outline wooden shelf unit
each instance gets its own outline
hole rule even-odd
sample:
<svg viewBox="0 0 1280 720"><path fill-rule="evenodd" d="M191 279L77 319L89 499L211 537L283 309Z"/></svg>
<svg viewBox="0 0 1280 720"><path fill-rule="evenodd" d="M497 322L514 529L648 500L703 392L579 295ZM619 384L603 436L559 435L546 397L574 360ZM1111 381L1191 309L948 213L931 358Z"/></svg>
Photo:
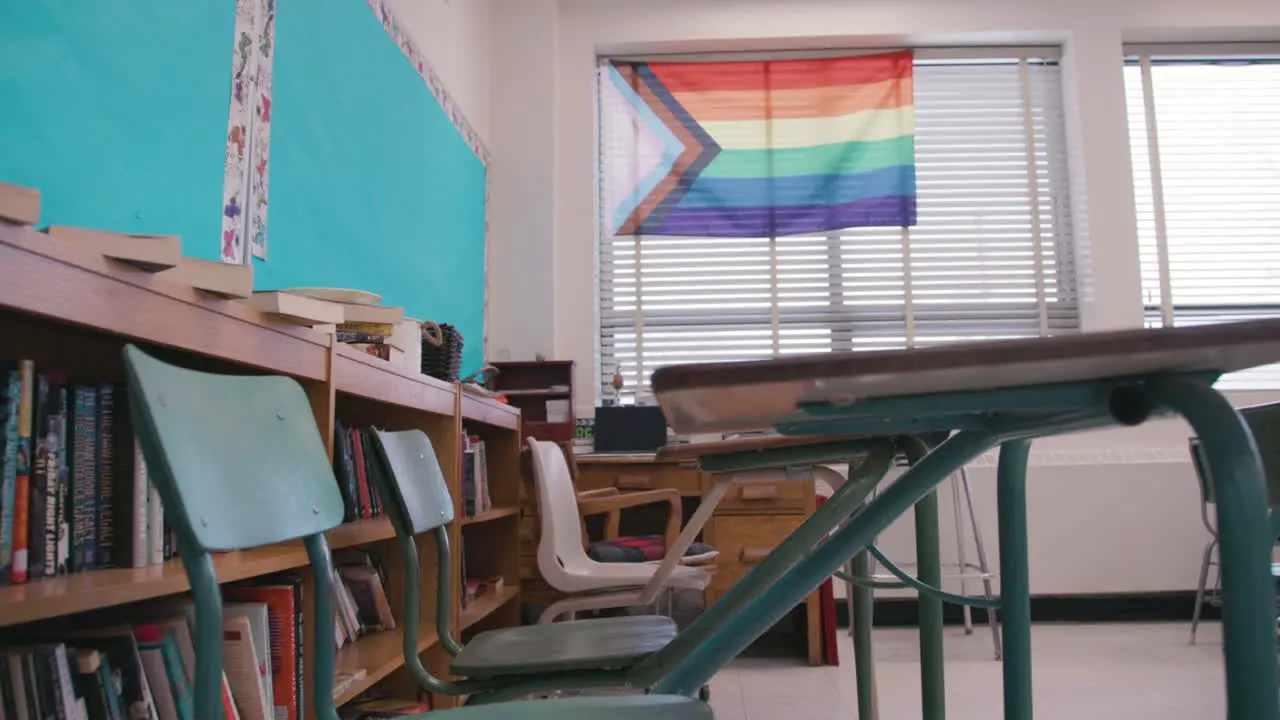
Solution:
<svg viewBox="0 0 1280 720"><path fill-rule="evenodd" d="M490 464L511 480L512 490L503 489L500 506L465 530L475 553L499 552L510 556L476 559L486 568L511 568L501 604L472 606L465 618L454 612L456 633L476 622L516 624L519 614L495 612L518 598L518 539L514 522L495 522L518 506L520 410L495 400L463 393L457 385L405 371L333 341L333 337L279 321L240 302L221 299L53 240L41 233L0 223L0 328L0 360L33 359L38 370L55 369L84 382L123 382L122 347L133 342L173 363L207 371L251 374L266 373L290 376L304 387L331 457L335 417L353 426L424 430L432 440L459 512L451 531L455 548L461 542L461 445L464 417L469 431L482 434L492 447ZM0 624L6 639L21 638L26 625L187 592L189 585L178 559L140 569L104 569L0 587ZM338 672L365 670L368 675L337 698L339 706L379 682L400 696L417 691L403 664L401 635L399 630L366 636L338 651ZM375 544L388 573L387 594L395 617L403 618L404 561L386 517L347 523L326 534L333 549ZM299 542L215 555L218 581L228 583L307 566L307 555ZM448 662L436 636L435 541L427 534L416 538L421 566L420 651L432 670L444 675ZM312 655L317 630L308 600L304 612L306 658ZM455 582L450 602L457 608L463 584ZM319 641L332 642L332 629L320 628ZM436 708L456 704L452 698L437 698ZM308 572L303 597L314 597ZM307 695L307 720L316 717ZM309 688L313 663L305 662ZM461 564L455 551L456 573L460 580Z"/></svg>

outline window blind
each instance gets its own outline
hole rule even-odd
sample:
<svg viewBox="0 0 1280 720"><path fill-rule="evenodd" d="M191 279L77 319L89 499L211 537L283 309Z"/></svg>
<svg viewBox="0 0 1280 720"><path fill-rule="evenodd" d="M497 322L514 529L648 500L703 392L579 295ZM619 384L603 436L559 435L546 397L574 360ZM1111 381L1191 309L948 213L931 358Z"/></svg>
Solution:
<svg viewBox="0 0 1280 720"><path fill-rule="evenodd" d="M1280 47L1182 47L1139 46L1127 48L1126 83L1146 322L1148 326L1190 325L1280 316L1280 120ZM1280 367L1275 366L1224 376L1217 387L1229 389L1280 389Z"/></svg>
<svg viewBox="0 0 1280 720"><path fill-rule="evenodd" d="M910 228L860 228L822 235L743 239L601 235L599 250L600 363L602 391L608 397L615 369L625 378L624 398L645 386L654 369L666 364L753 359L796 353L899 348L963 340L1033 336L1075 330L1078 322L1059 69L1055 61L1032 58L922 60L916 56L915 79L918 224ZM608 127L601 109L599 172L603 184L612 172L629 171L611 158L627 156L616 144L630 141L627 128Z"/></svg>

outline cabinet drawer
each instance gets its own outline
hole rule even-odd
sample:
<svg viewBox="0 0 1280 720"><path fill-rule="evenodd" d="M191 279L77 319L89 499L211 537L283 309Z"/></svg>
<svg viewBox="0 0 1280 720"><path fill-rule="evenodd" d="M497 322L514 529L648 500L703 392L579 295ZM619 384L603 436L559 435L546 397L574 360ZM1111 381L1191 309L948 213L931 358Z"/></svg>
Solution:
<svg viewBox="0 0 1280 720"><path fill-rule="evenodd" d="M804 513L814 492L812 480L801 480L791 481L781 480L774 482L757 482L736 484L730 488L716 509L716 513L756 513L760 514L781 513Z"/></svg>
<svg viewBox="0 0 1280 720"><path fill-rule="evenodd" d="M712 530L711 543L721 552L716 562L716 571L711 584L712 596L716 596L737 582L762 560L800 525L804 518L798 515L730 515L714 517L711 522Z"/></svg>
<svg viewBox="0 0 1280 720"><path fill-rule="evenodd" d="M673 488L685 495L696 495L701 493L701 474L695 462L675 464L669 463L605 464L598 465L584 464L579 465L579 490L585 490L613 487L625 492Z"/></svg>

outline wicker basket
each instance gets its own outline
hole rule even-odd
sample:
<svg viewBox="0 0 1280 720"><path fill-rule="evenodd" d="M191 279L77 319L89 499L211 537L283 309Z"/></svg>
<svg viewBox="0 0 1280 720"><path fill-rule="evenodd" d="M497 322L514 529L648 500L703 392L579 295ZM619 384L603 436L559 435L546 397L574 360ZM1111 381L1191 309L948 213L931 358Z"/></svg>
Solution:
<svg viewBox="0 0 1280 720"><path fill-rule="evenodd" d="M464 341L462 336L453 325L423 322L422 337L422 356L421 373L449 382L459 382Z"/></svg>

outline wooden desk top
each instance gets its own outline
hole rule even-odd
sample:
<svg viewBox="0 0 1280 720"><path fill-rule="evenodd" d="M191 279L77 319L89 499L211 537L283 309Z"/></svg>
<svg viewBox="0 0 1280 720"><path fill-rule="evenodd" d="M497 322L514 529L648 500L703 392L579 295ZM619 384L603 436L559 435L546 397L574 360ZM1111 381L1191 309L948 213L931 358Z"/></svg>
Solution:
<svg viewBox="0 0 1280 720"><path fill-rule="evenodd" d="M1224 373L1280 362L1280 319L1192 327L1104 332L1028 339L946 345L920 349L854 353L832 353L758 361L671 366L657 369L651 381L671 427L678 433L722 432L765 429L805 417L797 408L802 402L853 405L862 400L1009 388L1137 376L1166 372L1201 372Z"/></svg>
<svg viewBox="0 0 1280 720"><path fill-rule="evenodd" d="M603 453L599 454L590 453L574 455L574 460L577 464L608 465L638 464L668 462L676 462L678 460L662 458L654 453L637 453L615 454Z"/></svg>

